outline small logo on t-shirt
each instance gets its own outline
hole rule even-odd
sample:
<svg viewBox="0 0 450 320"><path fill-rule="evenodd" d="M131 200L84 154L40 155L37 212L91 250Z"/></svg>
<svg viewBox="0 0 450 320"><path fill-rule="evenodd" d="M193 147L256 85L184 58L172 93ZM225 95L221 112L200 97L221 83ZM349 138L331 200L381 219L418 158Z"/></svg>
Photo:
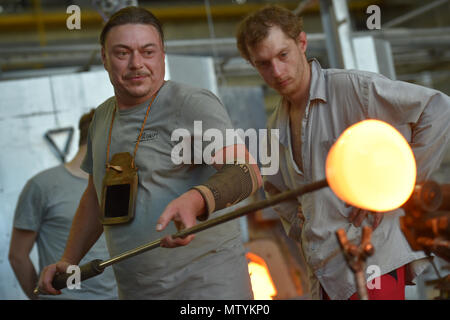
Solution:
<svg viewBox="0 0 450 320"><path fill-rule="evenodd" d="M148 130L144 130L142 134L141 140L139 141L149 141L156 140L158 137L158 132L154 130L150 130L150 129Z"/></svg>

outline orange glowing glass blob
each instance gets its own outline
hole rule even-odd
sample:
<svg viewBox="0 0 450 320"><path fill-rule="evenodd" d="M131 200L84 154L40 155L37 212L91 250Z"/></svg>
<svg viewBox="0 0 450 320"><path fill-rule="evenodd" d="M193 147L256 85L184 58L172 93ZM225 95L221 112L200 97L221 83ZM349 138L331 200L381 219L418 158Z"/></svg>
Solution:
<svg viewBox="0 0 450 320"><path fill-rule="evenodd" d="M252 288L255 300L272 300L275 295L276 297L277 291L274 285L266 264L262 258L255 254L249 252L245 255L250 261L248 264L248 268L251 281Z"/></svg>
<svg viewBox="0 0 450 320"><path fill-rule="evenodd" d="M407 201L414 189L416 178L416 162L412 151L406 139L392 126L382 121L376 120L365 120L354 125L345 130L330 150L326 163L326 175L329 186L337 196L348 204L364 209L379 212L388 211L398 208Z"/></svg>

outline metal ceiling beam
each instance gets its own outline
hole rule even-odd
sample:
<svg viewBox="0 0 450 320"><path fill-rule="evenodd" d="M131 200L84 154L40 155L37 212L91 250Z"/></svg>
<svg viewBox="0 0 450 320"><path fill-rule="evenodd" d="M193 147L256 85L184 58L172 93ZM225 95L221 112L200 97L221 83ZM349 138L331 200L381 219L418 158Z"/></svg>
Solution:
<svg viewBox="0 0 450 320"><path fill-rule="evenodd" d="M414 18L440 6L449 2L449 0L438 0L426 5L425 5L410 12L394 19L384 24L383 23L383 28L391 28L398 25L408 21Z"/></svg>
<svg viewBox="0 0 450 320"><path fill-rule="evenodd" d="M173 5L169 6L142 6L151 11L163 22L167 21L198 20L205 21L207 12L204 5ZM31 29L35 30L37 15L32 13L23 13L19 14L5 14L1 15L0 24L0 30L8 31L9 30L18 30ZM255 4L250 3L239 5L211 5L211 15L216 19L220 19L239 18L264 6L264 4ZM47 27L65 29L68 16L64 10L56 12L41 12L42 23ZM102 26L103 20L99 13L91 9L81 9L82 24ZM279 4L291 9L295 7L295 4L291 3L282 2Z"/></svg>
<svg viewBox="0 0 450 320"><path fill-rule="evenodd" d="M401 50L423 48L450 49L450 27L443 28L413 29L392 29L381 32L354 32L353 36L363 36L371 35L375 37L389 41L394 51L397 47ZM166 40L166 51L170 53L200 54L211 53L211 48L213 45L217 48L219 55L238 55L235 38L217 38L213 39ZM95 43L84 44L81 43L77 44L51 45L42 47L34 46L0 47L0 59L4 59L9 56L40 54L49 53L63 53L80 52L100 50L100 45ZM325 34L321 33L312 33L307 34L308 44L308 51L313 50L323 50L325 47Z"/></svg>
<svg viewBox="0 0 450 320"><path fill-rule="evenodd" d="M201 4L189 5L172 4L164 6L149 6L143 5L142 7L152 11L163 23L167 21L172 21L195 20L206 21L207 12L205 6ZM267 2L257 3L233 4L230 0L230 4L221 4L211 5L211 14L214 19L227 19L234 18L238 19L265 6ZM12 30L35 30L37 15L31 12L26 13L10 14L0 14L0 33ZM54 28L65 29L68 16L64 7L61 7L61 11L50 11L41 13L40 18L46 28ZM82 24L89 25L96 25L101 26L103 21L99 13L92 9L85 9L81 8ZM363 0L358 2L353 1L349 3L349 10L365 10L369 5L381 3L381 0ZM304 9L303 14L314 13L319 13L319 6L315 4ZM294 11L296 7L296 2L280 1L278 4Z"/></svg>

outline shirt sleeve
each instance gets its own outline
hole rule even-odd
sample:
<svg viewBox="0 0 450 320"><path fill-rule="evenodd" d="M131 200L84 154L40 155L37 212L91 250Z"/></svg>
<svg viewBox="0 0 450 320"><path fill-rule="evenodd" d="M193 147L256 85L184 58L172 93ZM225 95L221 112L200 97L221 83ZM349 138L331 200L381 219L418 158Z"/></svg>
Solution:
<svg viewBox="0 0 450 320"><path fill-rule="evenodd" d="M411 129L411 141L409 141L415 157L417 166L417 181L421 182L429 178L433 171L438 168L444 156L447 145L449 141L450 132L450 97L443 93L436 90L413 84L401 81L393 81L384 77L377 77L369 81L367 105L369 117L377 118L392 124L405 125L409 125Z"/></svg>
<svg viewBox="0 0 450 320"><path fill-rule="evenodd" d="M29 180L21 192L17 204L14 217L13 225L15 228L34 231L38 232L40 228L44 213L45 212L43 195L40 188L33 180Z"/></svg>
<svg viewBox="0 0 450 320"><path fill-rule="evenodd" d="M95 113L94 115L88 130L87 143L87 147L86 154L81 165L80 166L81 169L87 173L92 175L93 174L93 170L92 143L92 133L95 116Z"/></svg>
<svg viewBox="0 0 450 320"><path fill-rule="evenodd" d="M183 123L178 125L187 129L190 133L190 139L195 140L192 144L195 163L201 162L200 156L213 156L215 152L225 147L237 144L245 144L242 136L238 130L234 130L232 123L226 109L220 100L214 94L207 90L201 89L193 92L185 99L181 107L180 118Z"/></svg>

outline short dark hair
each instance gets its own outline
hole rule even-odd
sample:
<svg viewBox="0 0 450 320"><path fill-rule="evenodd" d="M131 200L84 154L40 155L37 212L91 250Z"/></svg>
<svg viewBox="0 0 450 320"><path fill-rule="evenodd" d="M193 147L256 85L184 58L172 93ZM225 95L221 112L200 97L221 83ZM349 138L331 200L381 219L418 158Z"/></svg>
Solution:
<svg viewBox="0 0 450 320"><path fill-rule="evenodd" d="M78 127L80 132L79 145L80 146L87 144L88 131L89 127L94 115L95 111L95 109L91 109L91 111L82 115L79 121L79 123Z"/></svg>
<svg viewBox="0 0 450 320"><path fill-rule="evenodd" d="M298 16L289 10L280 6L274 5L268 5L249 15L241 21L237 29L236 37L237 39L237 46L243 58L250 62L250 57L248 49L249 47L253 47L266 38L270 28L277 26L289 37L297 41L298 36L303 30L303 25L302 18Z"/></svg>
<svg viewBox="0 0 450 320"><path fill-rule="evenodd" d="M160 36L161 41L164 48L164 36L161 22L149 11L143 8L131 6L122 9L118 11L112 15L104 26L100 35L100 43L103 48L105 45L106 37L108 33L113 27L126 24L147 24L153 26L158 32Z"/></svg>

